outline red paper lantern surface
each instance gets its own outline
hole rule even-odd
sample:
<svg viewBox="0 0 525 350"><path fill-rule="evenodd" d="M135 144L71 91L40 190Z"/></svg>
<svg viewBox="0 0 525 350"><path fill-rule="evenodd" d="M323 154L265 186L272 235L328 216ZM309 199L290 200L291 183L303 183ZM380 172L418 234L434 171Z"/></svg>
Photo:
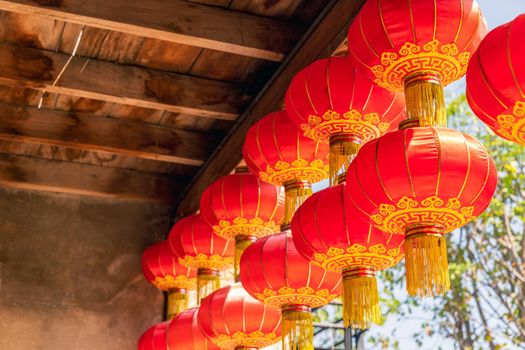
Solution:
<svg viewBox="0 0 525 350"><path fill-rule="evenodd" d="M501 137L520 144L525 145L525 47L522 42L525 34L525 15L520 15L513 21L495 29L488 34L480 45L478 50L471 60L467 74L467 99L472 109L476 115Z"/></svg>
<svg viewBox="0 0 525 350"><path fill-rule="evenodd" d="M249 295L240 284L236 283L230 286L219 289L204 299L199 310L198 319L201 330L213 343L225 350L233 350L241 347L260 349L271 345L279 341L281 333L280 327L281 319L280 310L265 305Z"/></svg>
<svg viewBox="0 0 525 350"><path fill-rule="evenodd" d="M170 322L166 332L166 340L167 350L192 350L190 349L198 350L220 350L220 348L212 343L207 339L199 328L197 316L199 308L192 308L179 314Z"/></svg>
<svg viewBox="0 0 525 350"><path fill-rule="evenodd" d="M433 75L445 86L465 75L470 58L487 32L487 25L476 0L420 0L416 1L396 0L382 1L368 0L361 9L349 29L348 41L350 57L359 68L379 85L393 91L402 91L407 78L416 73L423 73Z"/></svg>
<svg viewBox="0 0 525 350"><path fill-rule="evenodd" d="M167 291L171 289L186 289L191 290L196 288L196 270L188 268L179 263L179 258L173 254L169 247L167 242L163 241L155 244L145 250L142 257L142 270L144 275L149 282L162 291Z"/></svg>
<svg viewBox="0 0 525 350"><path fill-rule="evenodd" d="M169 323L170 322L164 322L151 327L147 330L141 337L138 342L138 350L168 350L166 346L166 333Z"/></svg>
<svg viewBox="0 0 525 350"><path fill-rule="evenodd" d="M255 175L247 172L241 172L221 177L212 184L203 192L200 203L201 214L206 221L212 225L217 234L227 239L232 239L240 235L262 237L276 232L283 217L284 211L284 195L283 188L263 182Z"/></svg>

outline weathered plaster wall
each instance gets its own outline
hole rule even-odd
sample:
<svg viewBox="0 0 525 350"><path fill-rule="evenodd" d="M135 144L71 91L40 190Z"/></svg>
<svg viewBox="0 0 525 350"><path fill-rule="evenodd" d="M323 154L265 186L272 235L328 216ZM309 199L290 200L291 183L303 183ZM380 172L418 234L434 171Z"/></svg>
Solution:
<svg viewBox="0 0 525 350"><path fill-rule="evenodd" d="M161 319L163 296L141 278L140 259L143 249L153 242L165 236L169 229L169 212L167 207L150 203L112 201L41 193L6 190L0 189L0 350L60 350L64 349L87 350L135 350L137 339L146 328Z"/></svg>

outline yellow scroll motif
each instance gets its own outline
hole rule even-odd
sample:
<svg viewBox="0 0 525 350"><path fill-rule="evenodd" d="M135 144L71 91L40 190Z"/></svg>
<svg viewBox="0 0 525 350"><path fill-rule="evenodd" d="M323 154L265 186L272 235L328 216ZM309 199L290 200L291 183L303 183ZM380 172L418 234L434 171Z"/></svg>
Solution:
<svg viewBox="0 0 525 350"><path fill-rule="evenodd" d="M377 271L385 269L398 263L403 257L399 248L387 249L383 244L379 244L368 247L360 244L354 244L345 249L331 247L324 253L316 253L314 256L314 263L328 270L338 272L342 272L343 269L355 267L363 267L372 268Z"/></svg>
<svg viewBox="0 0 525 350"><path fill-rule="evenodd" d="M525 101L517 101L512 110L512 112L508 111L508 113L498 115L497 120L497 124L495 129L496 133L509 140L513 142L525 145Z"/></svg>
<svg viewBox="0 0 525 350"><path fill-rule="evenodd" d="M213 343L220 347L222 349L234 349L242 346L247 347L264 348L271 345L276 343L280 338L274 332L270 333L264 333L261 331L257 331L250 333L241 332L239 331L230 336L230 335L221 334L217 337L211 339Z"/></svg>
<svg viewBox="0 0 525 350"><path fill-rule="evenodd" d="M421 46L411 43L405 43L401 48L398 53L392 52L384 52L381 56L381 64L375 66L371 68L376 77L375 83L391 91L403 91L405 78L412 73L427 73L434 74L439 77L443 86L445 86L462 77L466 72L468 65L470 56L470 52L466 51L460 52L456 44L452 43L446 44L442 44L437 40L433 40Z"/></svg>
<svg viewBox="0 0 525 350"><path fill-rule="evenodd" d="M266 171L261 171L259 175L262 181L278 185L281 185L288 181L298 179L312 183L320 181L328 177L328 167L327 160L317 159L311 162L304 159L296 159L290 163L288 162L278 161L273 167L269 166L267 167Z"/></svg>
<svg viewBox="0 0 525 350"><path fill-rule="evenodd" d="M200 253L195 256L186 255L185 257L180 259L181 264L189 268L193 268L197 269L201 268L206 269L212 269L221 271L229 269L233 267L233 257L222 257L221 255L215 254L210 256Z"/></svg>
<svg viewBox="0 0 525 350"><path fill-rule="evenodd" d="M154 286L161 290L166 291L170 289L181 289L194 290L196 287L196 278L189 278L184 275L175 276L167 275L163 277L156 277L154 281L152 282Z"/></svg>
<svg viewBox="0 0 525 350"><path fill-rule="evenodd" d="M446 233L450 232L474 219L473 214L474 207L470 206L466 207L462 207L460 201L456 198L451 198L446 201L436 196L431 196L424 199L420 202L408 197L402 197L395 206L390 204L381 204L379 207L379 213L370 217L377 227L383 231L390 233L400 234L404 234L407 225L413 223L429 222L443 226Z"/></svg>
<svg viewBox="0 0 525 350"><path fill-rule="evenodd" d="M232 220L220 220L218 225L213 226L214 231L220 236L226 239L231 240L235 239L235 237L240 235L249 236L254 236L258 238L264 237L273 234L279 230L279 224L271 220L265 222L260 218L247 219L242 217L238 217Z"/></svg>
<svg viewBox="0 0 525 350"><path fill-rule="evenodd" d="M319 307L328 303L338 296L336 294L332 294L330 290L326 289L316 290L308 286L296 289L286 286L280 288L277 292L270 289L264 289L263 293L256 293L256 298L266 304L273 307L279 308L284 305L305 305L314 308Z"/></svg>
<svg viewBox="0 0 525 350"><path fill-rule="evenodd" d="M380 136L387 131L389 127L389 123L380 121L380 116L376 113L362 114L356 110L350 110L342 115L336 111L328 110L322 116L310 115L308 119L308 124L302 124L301 128L304 132L304 136L319 142L328 143L330 135L343 133L355 135L364 143Z"/></svg>

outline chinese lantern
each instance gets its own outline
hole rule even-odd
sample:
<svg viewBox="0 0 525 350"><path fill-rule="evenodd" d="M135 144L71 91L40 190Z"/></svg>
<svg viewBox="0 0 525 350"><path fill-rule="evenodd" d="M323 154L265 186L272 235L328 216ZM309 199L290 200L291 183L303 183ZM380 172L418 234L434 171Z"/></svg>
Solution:
<svg viewBox="0 0 525 350"><path fill-rule="evenodd" d="M238 266L240 257L245 248L258 238L266 236L277 232L284 215L284 199L282 187L276 186L263 182L256 176L248 172L247 167L238 167L235 173L220 178L212 184L203 192L200 203L201 215L213 228L218 235L229 240L235 240L235 276L238 276Z"/></svg>
<svg viewBox="0 0 525 350"><path fill-rule="evenodd" d="M305 137L290 121L285 111L271 113L252 126L247 133L243 148L243 157L249 169L263 181L279 186L285 186L285 212L283 224L289 224L296 209L307 198L312 194L311 184L328 178L328 145Z"/></svg>
<svg viewBox="0 0 525 350"><path fill-rule="evenodd" d="M442 294L449 289L448 267L445 234L473 220L487 208L496 189L497 175L494 163L481 143L472 137L452 129L425 127L415 127L389 133L363 147L348 171L345 197L357 215L371 222L382 231L405 236L405 258L407 289L410 295L428 296Z"/></svg>
<svg viewBox="0 0 525 350"><path fill-rule="evenodd" d="M199 327L197 317L199 308L192 308L177 315L168 325L166 333L166 350L188 350L192 349L197 350L221 350L221 349L209 341L202 332Z"/></svg>
<svg viewBox="0 0 525 350"><path fill-rule="evenodd" d="M380 323L380 311L377 284L375 274L379 271L395 265L403 258L402 246L404 237L384 233L353 215L348 202L344 195L346 184L342 183L336 186L318 192L311 197L299 208L292 221L293 240L298 251L311 261L327 270L337 272L343 276L343 316L345 325L363 329L369 328L371 322Z"/></svg>
<svg viewBox="0 0 525 350"><path fill-rule="evenodd" d="M172 228L168 237L168 241L170 248L174 254L180 257L180 263L185 266L192 269L197 269L197 296L199 304L201 299L220 287L220 279L219 272L231 268L233 264L234 247L229 241L215 234L212 227L204 221L200 215L192 215L178 221Z"/></svg>
<svg viewBox="0 0 525 350"><path fill-rule="evenodd" d="M198 322L202 331L212 342L223 350L246 349L260 349L279 342L281 332L280 328L281 318L279 310L265 305L249 295L238 282L230 286L221 288L208 296L203 300L198 313Z"/></svg>
<svg viewBox="0 0 525 350"><path fill-rule="evenodd" d="M178 262L178 258L171 252L166 241L154 244L145 250L142 257L142 270L144 275L149 282L159 289L168 293L167 314L167 319L170 320L175 315L187 309L188 305L188 296L187 291L196 289L196 274L195 270L185 267Z"/></svg>
<svg viewBox="0 0 525 350"><path fill-rule="evenodd" d="M138 342L138 350L168 350L166 346L166 333L169 323L170 322L164 322L153 326L146 331L141 337Z"/></svg>
<svg viewBox="0 0 525 350"><path fill-rule="evenodd" d="M482 42L470 62L467 74L467 99L474 113L498 135L513 142L525 145L525 49L523 45L523 35L525 35L525 15L522 14L512 21L491 31Z"/></svg>
<svg viewBox="0 0 525 350"><path fill-rule="evenodd" d="M358 71L347 57L330 57L332 58L318 60L301 71L294 77L287 91L285 101L287 112L292 122L302 129L305 135L319 142L330 143L329 162L331 184L335 183L337 174L340 170L344 173L360 145L383 134L388 131L396 128L399 122L405 115L403 94L392 93L374 84Z"/></svg>
<svg viewBox="0 0 525 350"><path fill-rule="evenodd" d="M443 87L460 78L465 74L470 59L487 31L487 25L476 0L420 0L416 1L396 0L382 1L368 0L361 9L349 28L348 41L349 56L355 64L359 68L379 85L391 91L405 91L407 112L410 119L415 119L422 126L446 126L446 114L443 91Z"/></svg>
<svg viewBox="0 0 525 350"><path fill-rule="evenodd" d="M327 271L318 266L313 265L297 251L293 242L290 230L259 239L246 249L241 259L240 272L240 280L243 286L250 295L269 306L281 309L282 325L283 349L313 349L313 320L310 309L325 305L340 294L341 279L339 274Z"/></svg>

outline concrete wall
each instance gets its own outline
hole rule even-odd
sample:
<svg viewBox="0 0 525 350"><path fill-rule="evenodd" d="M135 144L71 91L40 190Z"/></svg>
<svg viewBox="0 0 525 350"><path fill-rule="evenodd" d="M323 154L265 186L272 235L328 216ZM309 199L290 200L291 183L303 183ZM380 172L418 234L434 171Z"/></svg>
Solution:
<svg viewBox="0 0 525 350"><path fill-rule="evenodd" d="M34 192L26 192L0 189L0 350L59 350L63 349L88 350L135 350L137 339L148 326L161 320L162 308L162 295L143 280L140 268L140 258L144 248L166 235L170 225L168 207L150 203L111 201Z"/></svg>

